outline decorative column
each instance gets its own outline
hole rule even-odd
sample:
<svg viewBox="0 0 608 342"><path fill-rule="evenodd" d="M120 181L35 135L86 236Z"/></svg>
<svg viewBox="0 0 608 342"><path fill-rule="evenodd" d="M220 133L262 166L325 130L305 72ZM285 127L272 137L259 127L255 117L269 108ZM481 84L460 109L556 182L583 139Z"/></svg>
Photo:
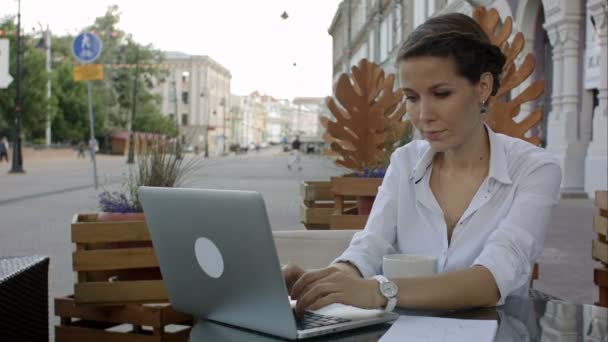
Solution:
<svg viewBox="0 0 608 342"><path fill-rule="evenodd" d="M547 150L556 155L560 162L562 170L562 197L586 197L584 190L584 175L585 157L589 139L581 136L581 116L579 103L581 87L579 77L580 58L579 53L579 37L581 21L581 14L562 14L558 20L548 20L548 24L545 25L553 48L554 78L554 85L552 97L552 109L549 116L547 144Z"/></svg>
<svg viewBox="0 0 608 342"><path fill-rule="evenodd" d="M587 5L587 10L593 19L598 37L600 48L600 80L598 92L599 105L594 109L593 128L593 140L589 146L585 163L585 190L590 196L594 196L595 190L608 190L608 91L608 20L607 16L608 6L605 0L590 0Z"/></svg>

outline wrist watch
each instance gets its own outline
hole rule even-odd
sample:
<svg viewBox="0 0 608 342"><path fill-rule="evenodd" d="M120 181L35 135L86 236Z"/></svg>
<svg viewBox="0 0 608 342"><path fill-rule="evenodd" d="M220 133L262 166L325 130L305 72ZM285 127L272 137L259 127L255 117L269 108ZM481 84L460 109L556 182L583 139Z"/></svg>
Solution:
<svg viewBox="0 0 608 342"><path fill-rule="evenodd" d="M397 301L396 296L398 292L398 286L392 281L391 281L382 275L377 275L372 278L379 282L379 289L382 295L387 299L387 303L385 308L385 312L389 312L393 311L396 305Z"/></svg>

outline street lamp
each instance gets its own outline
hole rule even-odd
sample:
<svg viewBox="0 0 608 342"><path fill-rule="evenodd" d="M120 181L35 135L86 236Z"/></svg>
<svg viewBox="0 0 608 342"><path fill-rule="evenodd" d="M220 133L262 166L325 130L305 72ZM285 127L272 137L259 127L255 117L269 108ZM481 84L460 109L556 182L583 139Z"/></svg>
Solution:
<svg viewBox="0 0 608 342"><path fill-rule="evenodd" d="M17 43L16 70L17 68L16 83L15 114L16 114L15 121L15 135L13 145L12 167L11 168L10 173L24 173L21 146L21 96L20 91L21 69L21 39L20 16L20 0L18 0L17 29Z"/></svg>
<svg viewBox="0 0 608 342"><path fill-rule="evenodd" d="M130 131L129 146L128 157L127 164L134 164L134 146L135 142L134 141L135 121L137 98L138 81L139 73L139 46L135 43L136 51L135 64L136 64L134 81L133 92L132 106L131 119Z"/></svg>

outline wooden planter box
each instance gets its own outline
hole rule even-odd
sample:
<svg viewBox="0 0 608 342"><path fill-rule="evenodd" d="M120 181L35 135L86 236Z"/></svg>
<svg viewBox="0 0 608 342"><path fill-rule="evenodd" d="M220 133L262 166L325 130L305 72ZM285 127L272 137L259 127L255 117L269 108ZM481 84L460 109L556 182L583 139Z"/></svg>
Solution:
<svg viewBox="0 0 608 342"><path fill-rule="evenodd" d="M608 191L597 191L595 195L595 204L598 209L598 213L594 218L594 230L597 235L597 239L592 241L592 258L601 262L604 267L597 267L594 271L594 283L598 286L599 292L599 301L595 304L601 306L608 307Z"/></svg>
<svg viewBox="0 0 608 342"><path fill-rule="evenodd" d="M135 304L116 306L79 305L70 297L54 299L55 315L60 317L60 323L55 328L55 341L60 342L99 342L103 341L124 342L184 342L188 341L192 324L192 316L175 311L169 304L146 305L142 304Z"/></svg>
<svg viewBox="0 0 608 342"><path fill-rule="evenodd" d="M595 204L598 209L598 213L594 218L594 230L597 234L597 239L592 241L592 255L595 260L602 262L606 266L608 266L608 191L596 191Z"/></svg>
<svg viewBox="0 0 608 342"><path fill-rule="evenodd" d="M73 218L71 226L71 238L77 249L73 254L73 270L78 274L78 280L74 287L74 299L77 303L100 304L115 304L168 302L168 296L158 269L158 263L152 247L148 230L145 221L97 221L97 214L77 214ZM108 281L113 274L120 274L117 281Z"/></svg>
<svg viewBox="0 0 608 342"><path fill-rule="evenodd" d="M345 203L345 198L349 197L376 197L378 189L382 182L383 178L368 178L346 177L332 177L330 182L331 184L331 192L333 193L335 202L333 214L330 219L330 229L363 229L368 219L368 215L361 215L351 208L347 207Z"/></svg>
<svg viewBox="0 0 608 342"><path fill-rule="evenodd" d="M300 191L303 201L300 208L301 222L305 225L306 229L312 230L319 229L329 229L330 225L330 220L333 213L335 204L334 200L334 196L331 191L331 181L303 181L300 185ZM354 197L345 197L345 206L352 208L356 205Z"/></svg>

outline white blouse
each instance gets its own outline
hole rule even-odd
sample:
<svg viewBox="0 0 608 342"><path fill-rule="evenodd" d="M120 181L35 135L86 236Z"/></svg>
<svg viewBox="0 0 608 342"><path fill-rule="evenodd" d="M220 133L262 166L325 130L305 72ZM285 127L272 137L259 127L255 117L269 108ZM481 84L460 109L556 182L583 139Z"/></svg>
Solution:
<svg viewBox="0 0 608 342"><path fill-rule="evenodd" d="M437 272L461 270L474 265L484 265L493 275L501 295L499 306L509 294L527 295L527 289L535 260L541 255L552 208L558 204L561 179L561 171L557 159L543 149L519 139L495 133L487 127L490 145L490 165L488 174L455 227L449 245L444 215L430 188L429 183L434 153L427 141L420 140L414 141L396 150L391 157L391 162L379 190L364 230L355 234L348 248L336 261L348 261L356 265L365 278L381 273L383 255L395 253L403 253L432 256L438 259Z"/></svg>

